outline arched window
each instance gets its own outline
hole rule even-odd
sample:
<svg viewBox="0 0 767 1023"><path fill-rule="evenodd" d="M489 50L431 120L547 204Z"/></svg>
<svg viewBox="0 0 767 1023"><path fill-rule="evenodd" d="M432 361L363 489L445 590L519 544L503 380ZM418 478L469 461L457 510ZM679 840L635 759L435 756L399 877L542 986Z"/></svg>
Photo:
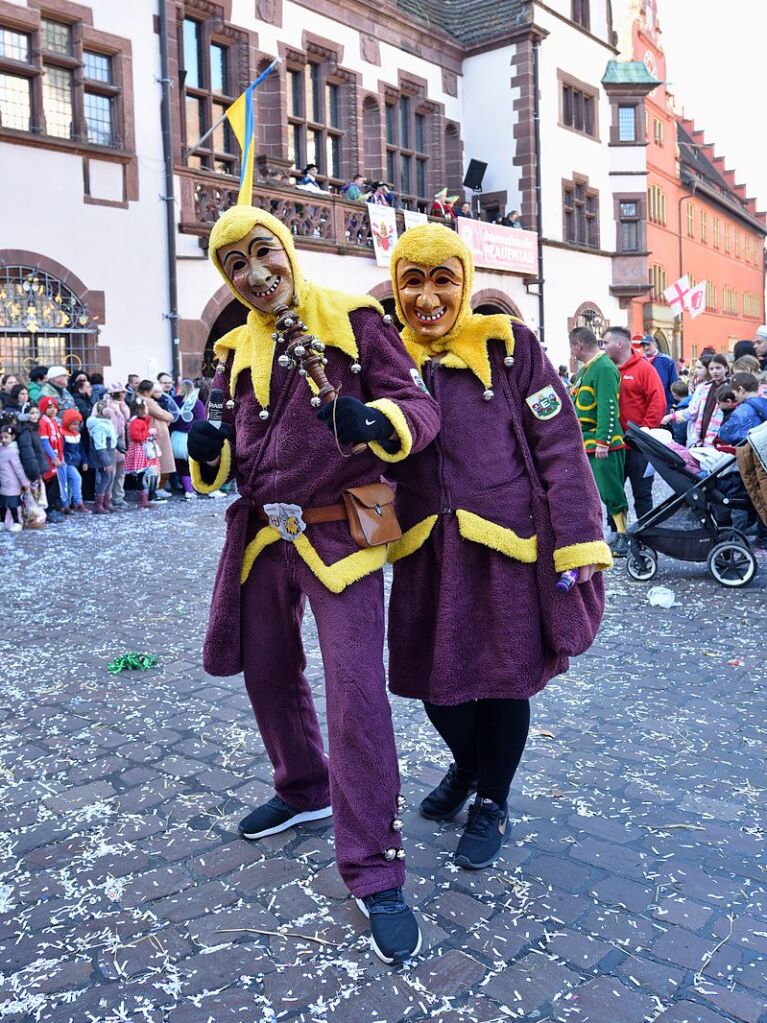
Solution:
<svg viewBox="0 0 767 1023"><path fill-rule="evenodd" d="M606 320L603 313L596 303L592 302L584 302L578 308L573 317L568 318L568 333L577 327L587 327L592 330L599 340L610 327L610 322Z"/></svg>
<svg viewBox="0 0 767 1023"><path fill-rule="evenodd" d="M35 364L63 365L72 371L82 369L88 372L95 369L98 330L82 300L57 277L31 266L0 263L0 370L25 377Z"/></svg>

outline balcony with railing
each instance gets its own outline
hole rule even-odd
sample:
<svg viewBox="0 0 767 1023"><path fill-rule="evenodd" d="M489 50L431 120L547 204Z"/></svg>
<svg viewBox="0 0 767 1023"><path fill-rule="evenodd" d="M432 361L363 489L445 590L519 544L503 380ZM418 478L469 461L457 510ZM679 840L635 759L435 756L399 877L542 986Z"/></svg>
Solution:
<svg viewBox="0 0 767 1023"><path fill-rule="evenodd" d="M338 195L304 191L288 184L261 181L254 184L252 204L267 211L288 226L299 247L329 250L338 253L374 257L372 233L367 204L363 202L351 202ZM237 203L239 187L233 178L185 170L179 174L181 185L181 215L179 228L183 232L206 237L221 214ZM397 210L397 233L405 229L403 210ZM429 217L431 221L455 228L454 220Z"/></svg>

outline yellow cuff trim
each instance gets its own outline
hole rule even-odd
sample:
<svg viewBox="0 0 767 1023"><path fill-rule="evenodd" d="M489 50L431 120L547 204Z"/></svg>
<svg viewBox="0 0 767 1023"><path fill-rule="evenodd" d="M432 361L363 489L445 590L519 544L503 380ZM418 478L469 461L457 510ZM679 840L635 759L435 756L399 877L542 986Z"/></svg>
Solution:
<svg viewBox="0 0 767 1023"><path fill-rule="evenodd" d="M554 560L555 570L560 573L573 569L591 565L595 565L598 570L604 570L612 567L613 559L609 548L604 541L593 541L571 545L554 550Z"/></svg>
<svg viewBox="0 0 767 1023"><path fill-rule="evenodd" d="M537 556L537 540L535 536L528 538L521 538L511 529L503 527L467 511L457 509L456 513L460 533L463 538L486 546L516 560L526 563L535 563Z"/></svg>
<svg viewBox="0 0 767 1023"><path fill-rule="evenodd" d="M189 459L191 480L196 491L205 494L210 494L221 488L228 481L232 467L232 451L230 442L225 440L217 473L213 483L206 483L202 477L200 463L191 458Z"/></svg>
<svg viewBox="0 0 767 1023"><path fill-rule="evenodd" d="M270 526L265 526L259 531L251 542L246 547L242 564L240 581L242 586L247 580L252 567L255 561L262 551L268 546L281 538L279 532Z"/></svg>
<svg viewBox="0 0 767 1023"><path fill-rule="evenodd" d="M297 552L316 577L333 593L340 593L349 585L382 568L386 560L386 545L360 549L330 565L326 565L321 559L306 536L302 533L294 542Z"/></svg>
<svg viewBox="0 0 767 1023"><path fill-rule="evenodd" d="M437 514L428 517L415 525L405 532L399 540L395 541L389 545L387 560L392 564L416 552L428 539L438 519Z"/></svg>
<svg viewBox="0 0 767 1023"><path fill-rule="evenodd" d="M390 422L400 441L400 449L394 453L389 453L377 442L371 441L368 446L375 455L382 460L389 463L399 462L407 457L412 449L413 439L404 414L399 406L390 399L383 398L366 403L367 407L381 412Z"/></svg>

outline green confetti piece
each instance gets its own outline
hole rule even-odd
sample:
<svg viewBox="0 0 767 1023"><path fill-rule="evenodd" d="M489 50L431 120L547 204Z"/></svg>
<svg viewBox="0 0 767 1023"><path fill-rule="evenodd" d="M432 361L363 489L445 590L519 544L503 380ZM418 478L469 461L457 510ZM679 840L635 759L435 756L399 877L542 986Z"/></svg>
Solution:
<svg viewBox="0 0 767 1023"><path fill-rule="evenodd" d="M157 665L159 659L157 655L137 652L129 652L112 660L107 666L107 671L113 674L121 673L126 670L147 670Z"/></svg>

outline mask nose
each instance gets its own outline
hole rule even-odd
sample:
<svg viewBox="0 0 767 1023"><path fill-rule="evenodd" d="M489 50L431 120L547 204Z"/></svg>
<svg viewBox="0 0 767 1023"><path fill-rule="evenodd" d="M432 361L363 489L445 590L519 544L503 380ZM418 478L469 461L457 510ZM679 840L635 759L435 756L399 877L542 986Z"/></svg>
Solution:
<svg viewBox="0 0 767 1023"><path fill-rule="evenodd" d="M433 290L430 286L426 286L417 299L416 305L418 309L426 314L430 314L438 306L438 302Z"/></svg>
<svg viewBox="0 0 767 1023"><path fill-rule="evenodd" d="M249 285L254 288L258 288L264 286L271 275L261 264L253 261L249 265L247 276L247 280Z"/></svg>

